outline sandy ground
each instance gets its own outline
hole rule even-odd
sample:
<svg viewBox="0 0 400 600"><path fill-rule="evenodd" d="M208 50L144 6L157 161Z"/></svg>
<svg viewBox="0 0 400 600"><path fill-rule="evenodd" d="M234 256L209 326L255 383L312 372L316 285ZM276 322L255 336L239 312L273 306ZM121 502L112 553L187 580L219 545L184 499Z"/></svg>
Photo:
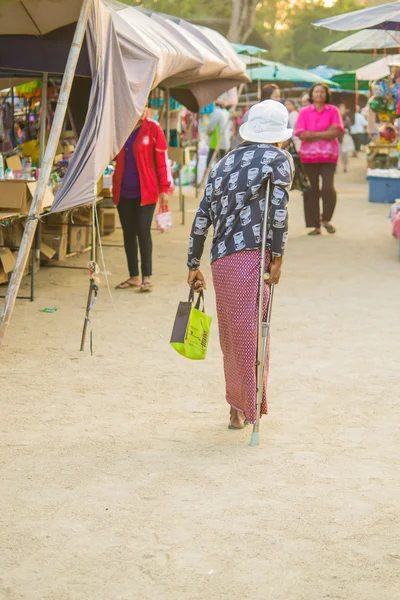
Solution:
<svg viewBox="0 0 400 600"><path fill-rule="evenodd" d="M18 302L1 357L0 600L393 600L400 597L399 484L400 448L399 362L400 268L395 241L391 238L386 206L369 204L361 167L353 161L351 174L339 178L340 198L335 220L339 234L308 239L303 228L301 197L294 192L291 199L291 232L283 280L277 290L273 316L270 415L262 424L261 444L257 449L248 447L250 431L228 432L221 357L215 321L209 357L204 363L190 363L173 352L168 343L177 303L187 296L185 258L188 227L177 226L167 234L155 234L155 287L153 294L141 295L132 291L112 291L115 311L103 282L92 316L95 356L78 352L88 284L86 272L43 268L38 277L36 303ZM125 276L124 254L120 248L104 248L112 286ZM208 312L216 315L212 288L207 295ZM188 223L193 216L196 201L188 198ZM60 311L44 315L39 309L54 306ZM120 231L103 243L120 243ZM84 265L88 257L80 256L75 263Z"/></svg>

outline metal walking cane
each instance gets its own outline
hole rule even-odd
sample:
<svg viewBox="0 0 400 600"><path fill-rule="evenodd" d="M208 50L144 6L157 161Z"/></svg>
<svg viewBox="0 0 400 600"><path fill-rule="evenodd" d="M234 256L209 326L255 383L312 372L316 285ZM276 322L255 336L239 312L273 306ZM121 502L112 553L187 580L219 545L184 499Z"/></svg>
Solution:
<svg viewBox="0 0 400 600"><path fill-rule="evenodd" d="M259 285L258 331L257 357L256 366L257 397L256 400L256 420L253 426L253 430L250 441L250 446L255 446L259 445L259 430L261 410L263 396L265 373L265 367L267 355L273 297L274 293L274 284L270 288L270 294L267 312L266 321L263 320L264 310L264 291L265 283L269 278L269 273L265 273L267 234L268 236L268 224L270 203L271 187L271 182L268 178L265 199L264 217L262 225L262 238L261 259Z"/></svg>

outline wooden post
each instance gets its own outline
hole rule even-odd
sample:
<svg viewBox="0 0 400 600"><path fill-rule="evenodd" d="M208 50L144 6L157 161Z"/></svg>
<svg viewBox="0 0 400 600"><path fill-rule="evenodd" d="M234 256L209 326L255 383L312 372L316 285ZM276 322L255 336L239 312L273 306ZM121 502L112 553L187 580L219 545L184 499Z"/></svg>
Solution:
<svg viewBox="0 0 400 600"><path fill-rule="evenodd" d="M44 157L38 182L29 214L27 218L24 232L15 267L10 280L5 301L1 312L0 333L0 345L2 345L7 328L9 324L17 296L37 226L37 220L41 210L55 155L65 117L74 76L84 38L93 0L83 0L79 18L70 50L61 88L53 123Z"/></svg>

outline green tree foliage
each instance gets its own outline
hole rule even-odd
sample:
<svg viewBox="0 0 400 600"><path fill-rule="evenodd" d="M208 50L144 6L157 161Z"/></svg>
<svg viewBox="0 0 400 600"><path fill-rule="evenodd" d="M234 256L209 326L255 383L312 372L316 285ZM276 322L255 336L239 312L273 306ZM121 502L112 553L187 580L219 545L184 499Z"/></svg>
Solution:
<svg viewBox="0 0 400 600"><path fill-rule="evenodd" d="M192 19L229 18L231 11L231 0L142 0L121 0L125 3L134 6L141 6L148 9L183 18L184 19Z"/></svg>

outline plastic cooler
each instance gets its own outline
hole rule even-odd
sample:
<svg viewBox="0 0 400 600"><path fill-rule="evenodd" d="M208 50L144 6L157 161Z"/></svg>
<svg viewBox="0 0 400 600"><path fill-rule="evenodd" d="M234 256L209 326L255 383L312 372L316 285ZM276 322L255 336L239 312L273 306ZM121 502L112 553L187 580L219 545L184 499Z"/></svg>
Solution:
<svg viewBox="0 0 400 600"><path fill-rule="evenodd" d="M394 203L397 198L400 198L400 179L385 177L368 176L367 178L369 182L369 202L378 203Z"/></svg>

